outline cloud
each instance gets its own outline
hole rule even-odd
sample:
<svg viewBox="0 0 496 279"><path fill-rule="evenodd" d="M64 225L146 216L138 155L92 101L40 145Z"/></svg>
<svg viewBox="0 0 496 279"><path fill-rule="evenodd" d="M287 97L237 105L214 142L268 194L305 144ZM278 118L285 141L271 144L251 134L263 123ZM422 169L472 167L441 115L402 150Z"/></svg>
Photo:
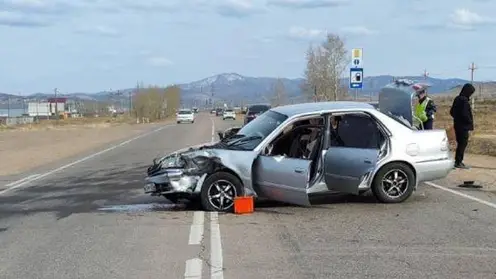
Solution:
<svg viewBox="0 0 496 279"><path fill-rule="evenodd" d="M147 64L148 64L155 67L164 67L168 66L173 65L173 62L166 58L162 56L155 56L147 59Z"/></svg>
<svg viewBox="0 0 496 279"><path fill-rule="evenodd" d="M230 17L245 17L250 16L256 14L263 13L265 10L254 5L252 1L248 0L225 0L216 6L217 13L223 16Z"/></svg>
<svg viewBox="0 0 496 279"><path fill-rule="evenodd" d="M34 14L60 14L65 13L70 10L73 6L72 1L54 0L0 0L0 10L10 11L14 12Z"/></svg>
<svg viewBox="0 0 496 279"><path fill-rule="evenodd" d="M112 28L106 26L98 25L96 26L86 26L78 28L75 32L79 34L98 35L98 36L109 37L117 37L121 35L118 31Z"/></svg>
<svg viewBox="0 0 496 279"><path fill-rule="evenodd" d="M496 23L496 21L492 18L480 15L467 9L456 9L450 16L450 22L448 23L448 27L451 27L464 30L472 30L477 26Z"/></svg>
<svg viewBox="0 0 496 279"><path fill-rule="evenodd" d="M50 22L34 17L30 17L19 13L4 11L0 11L0 26L17 27L23 27L27 28L44 27L50 25Z"/></svg>
<svg viewBox="0 0 496 279"><path fill-rule="evenodd" d="M347 0L268 0L267 3L270 6L274 6L286 8L297 9L309 9L318 8L335 7L344 5L350 2Z"/></svg>
<svg viewBox="0 0 496 279"><path fill-rule="evenodd" d="M310 29L298 26L294 26L289 29L289 33L288 36L293 39L306 40L311 40L323 38L328 33L324 30L316 29Z"/></svg>
<svg viewBox="0 0 496 279"><path fill-rule="evenodd" d="M153 0L143 0L139 1L135 0L120 0L115 3L114 2L115 6L120 6L124 10L132 11L137 12L174 12L180 9L179 5L173 1Z"/></svg>
<svg viewBox="0 0 496 279"><path fill-rule="evenodd" d="M376 31L366 28L368 27L360 26L350 26L348 27L344 27L340 29L341 33L352 35L372 35L377 33Z"/></svg>

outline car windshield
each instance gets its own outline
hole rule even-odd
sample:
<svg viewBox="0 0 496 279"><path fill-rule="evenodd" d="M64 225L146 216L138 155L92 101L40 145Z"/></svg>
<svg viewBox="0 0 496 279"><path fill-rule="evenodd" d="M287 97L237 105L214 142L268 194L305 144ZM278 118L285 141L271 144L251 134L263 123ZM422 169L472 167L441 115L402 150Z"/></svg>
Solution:
<svg viewBox="0 0 496 279"><path fill-rule="evenodd" d="M270 109L270 107L266 105L255 105L248 108L248 114L259 114L264 112Z"/></svg>
<svg viewBox="0 0 496 279"><path fill-rule="evenodd" d="M182 110L177 113L180 115L190 114L193 113L189 110Z"/></svg>
<svg viewBox="0 0 496 279"><path fill-rule="evenodd" d="M230 109L228 109L223 112L229 112L229 113L234 111Z"/></svg>
<svg viewBox="0 0 496 279"><path fill-rule="evenodd" d="M234 138L235 143L240 149L247 150L252 150L264 139L270 134L289 117L285 115L271 110L264 113L247 124L240 129ZM243 138L250 139L243 142Z"/></svg>

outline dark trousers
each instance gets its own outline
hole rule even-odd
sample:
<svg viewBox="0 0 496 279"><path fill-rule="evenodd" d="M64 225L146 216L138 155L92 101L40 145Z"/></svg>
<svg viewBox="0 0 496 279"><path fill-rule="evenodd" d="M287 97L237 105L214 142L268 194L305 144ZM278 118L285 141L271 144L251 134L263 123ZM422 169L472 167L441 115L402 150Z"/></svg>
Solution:
<svg viewBox="0 0 496 279"><path fill-rule="evenodd" d="M455 127L455 133L457 144L457 146L455 156L455 164L459 164L463 162L464 157L464 153L468 143L469 135L469 131L465 129L456 129Z"/></svg>
<svg viewBox="0 0 496 279"><path fill-rule="evenodd" d="M427 121L423 122L423 129L426 130L432 130L433 128L433 121L434 123L433 119L428 119Z"/></svg>

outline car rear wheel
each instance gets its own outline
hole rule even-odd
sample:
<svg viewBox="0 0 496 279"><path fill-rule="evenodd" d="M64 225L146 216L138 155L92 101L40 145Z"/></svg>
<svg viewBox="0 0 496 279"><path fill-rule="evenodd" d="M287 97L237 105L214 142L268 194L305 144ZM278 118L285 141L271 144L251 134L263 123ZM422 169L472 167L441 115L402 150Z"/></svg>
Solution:
<svg viewBox="0 0 496 279"><path fill-rule="evenodd" d="M380 202L387 203L399 203L404 201L410 197L414 190L415 184L415 175L412 169L407 165L403 163L395 162L386 165L379 170L376 175L373 182L372 189L373 194Z"/></svg>
<svg viewBox="0 0 496 279"><path fill-rule="evenodd" d="M209 176L204 182L201 192L201 201L203 209L207 211L232 212L233 210L235 197L241 195L243 186L240 180L232 174L225 172L218 172Z"/></svg>

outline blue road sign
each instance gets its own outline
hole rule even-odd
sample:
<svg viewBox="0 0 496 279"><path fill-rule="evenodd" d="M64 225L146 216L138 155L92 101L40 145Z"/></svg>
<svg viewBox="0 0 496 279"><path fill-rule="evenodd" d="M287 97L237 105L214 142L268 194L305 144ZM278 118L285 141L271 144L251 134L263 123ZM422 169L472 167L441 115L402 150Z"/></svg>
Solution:
<svg viewBox="0 0 496 279"><path fill-rule="evenodd" d="M359 89L363 88L363 68L350 68L350 89Z"/></svg>

